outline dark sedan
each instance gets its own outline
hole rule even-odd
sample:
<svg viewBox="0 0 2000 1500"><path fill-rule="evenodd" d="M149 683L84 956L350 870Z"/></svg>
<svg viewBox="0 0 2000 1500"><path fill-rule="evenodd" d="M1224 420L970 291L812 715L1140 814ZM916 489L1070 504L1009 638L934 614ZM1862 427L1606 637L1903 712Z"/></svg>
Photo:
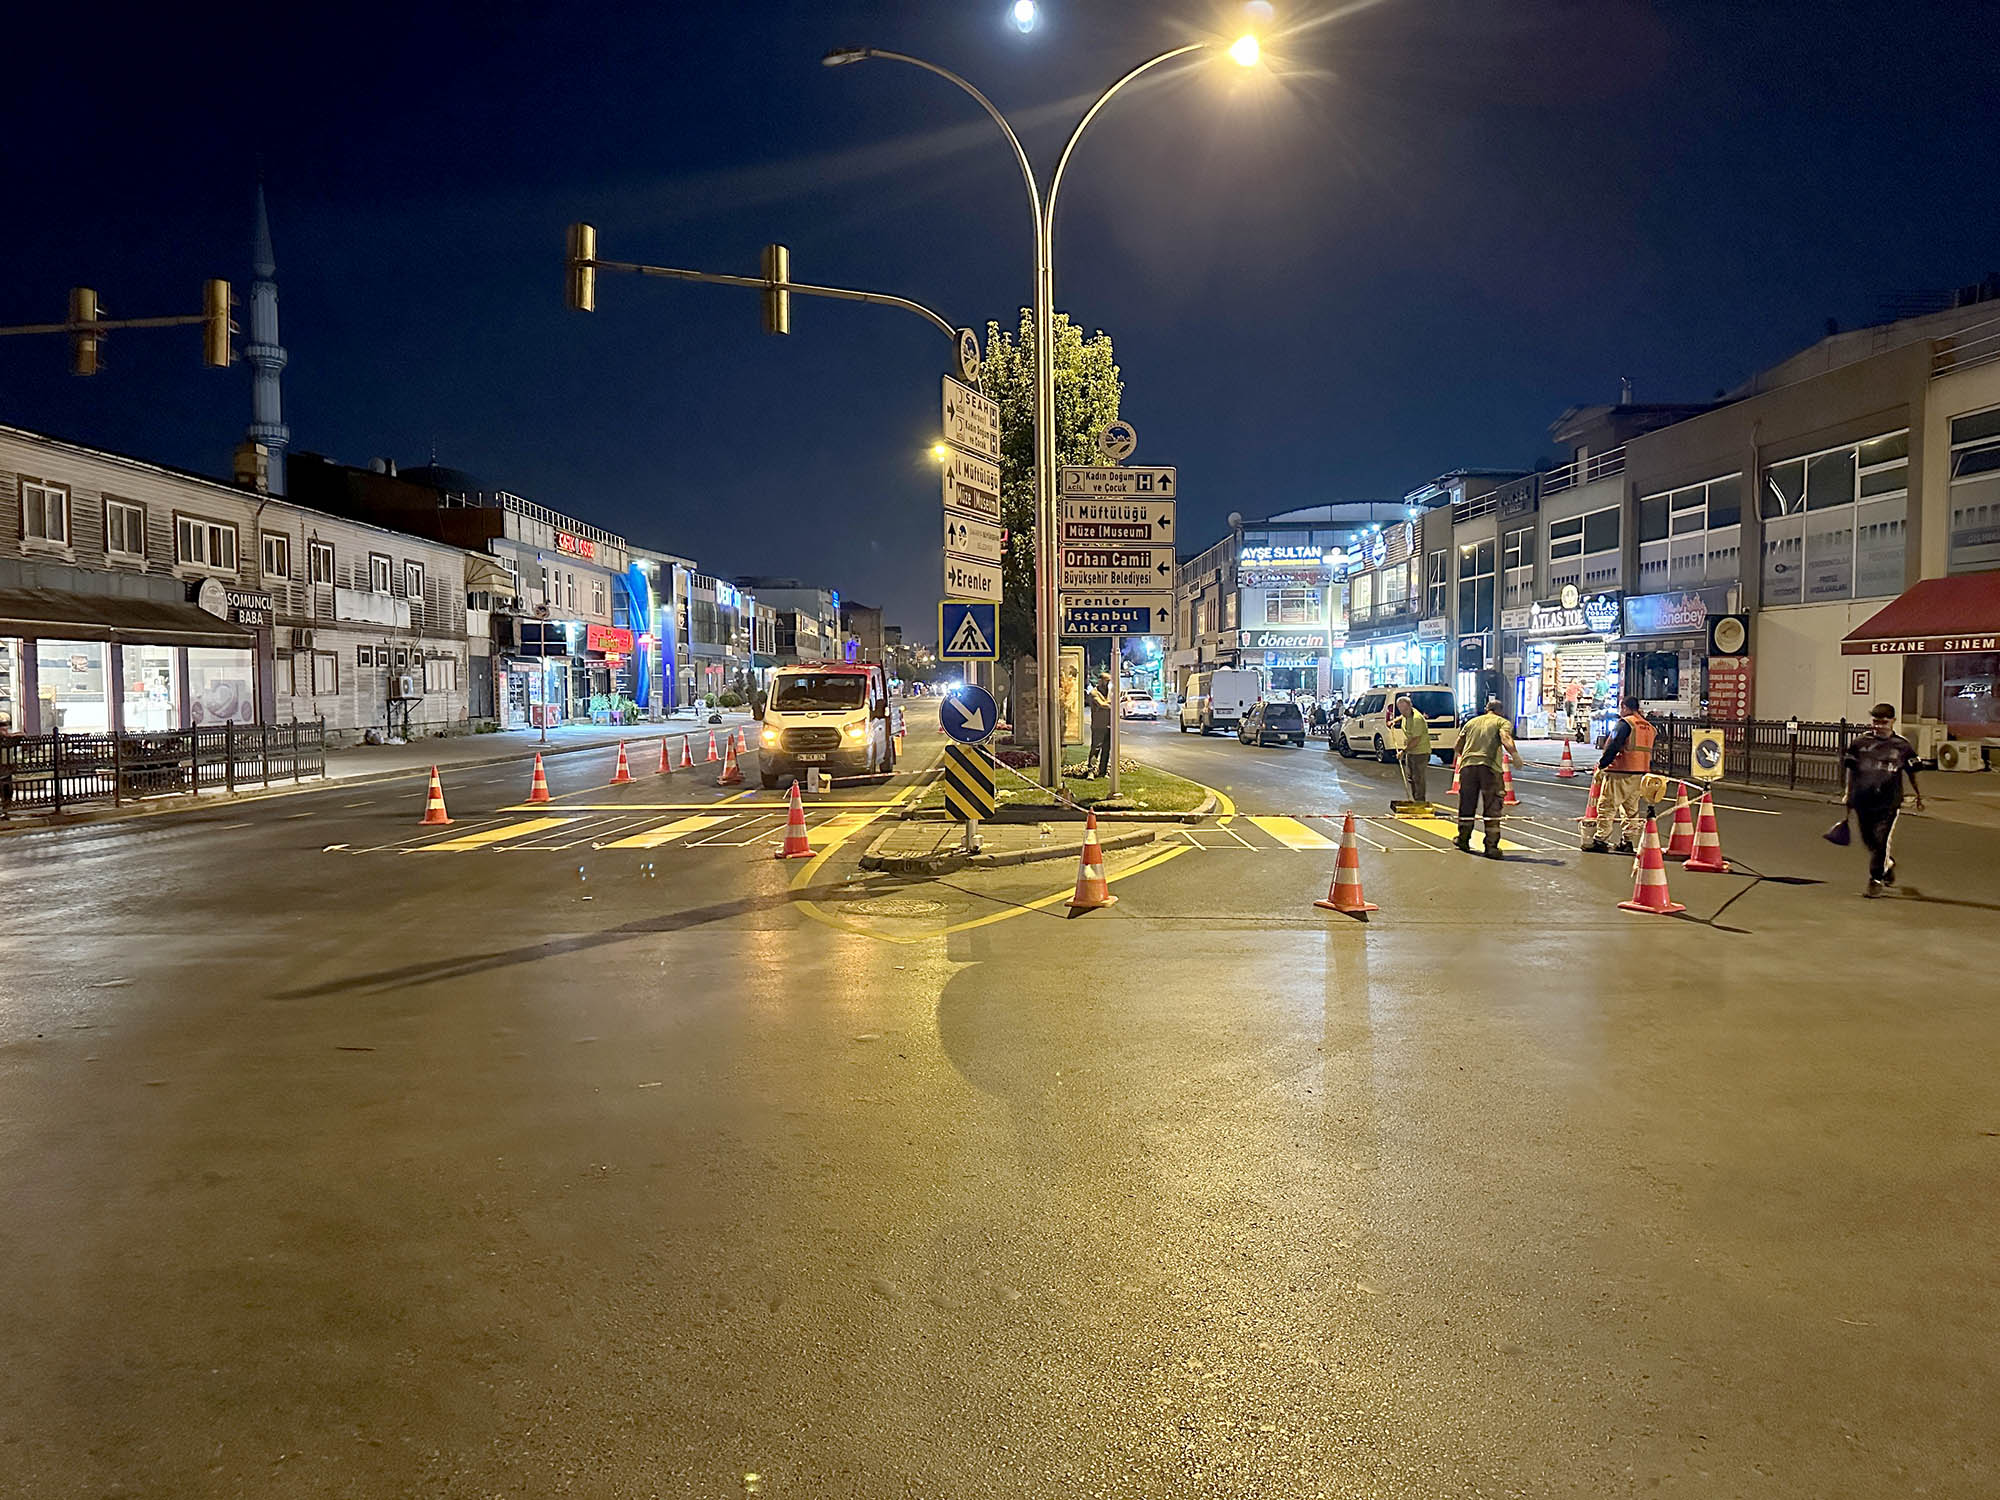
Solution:
<svg viewBox="0 0 2000 1500"><path fill-rule="evenodd" d="M1245 714L1238 727L1238 739L1245 744L1289 743L1301 747L1305 745L1306 729L1298 704L1291 702L1260 702L1253 705Z"/></svg>

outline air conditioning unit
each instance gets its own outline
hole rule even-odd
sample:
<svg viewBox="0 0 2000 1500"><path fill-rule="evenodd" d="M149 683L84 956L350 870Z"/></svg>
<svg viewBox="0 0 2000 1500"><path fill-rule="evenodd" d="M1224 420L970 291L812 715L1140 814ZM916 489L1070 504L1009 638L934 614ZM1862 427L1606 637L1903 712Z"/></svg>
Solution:
<svg viewBox="0 0 2000 1500"><path fill-rule="evenodd" d="M1926 762L1936 762L1939 747L1948 740L1947 727L1940 721L1919 719L1906 725L1903 730L1915 747L1919 760Z"/></svg>
<svg viewBox="0 0 2000 1500"><path fill-rule="evenodd" d="M1938 770L1946 772L1977 772L1986 770L1985 746L1982 742L1947 740L1937 746L1936 755Z"/></svg>
<svg viewBox="0 0 2000 1500"><path fill-rule="evenodd" d="M400 699L409 700L419 697L415 687L416 679L413 673L402 673L394 679L395 692L393 696Z"/></svg>
<svg viewBox="0 0 2000 1500"><path fill-rule="evenodd" d="M292 632L292 641L294 650L310 650L314 643L314 633L311 628L295 627Z"/></svg>

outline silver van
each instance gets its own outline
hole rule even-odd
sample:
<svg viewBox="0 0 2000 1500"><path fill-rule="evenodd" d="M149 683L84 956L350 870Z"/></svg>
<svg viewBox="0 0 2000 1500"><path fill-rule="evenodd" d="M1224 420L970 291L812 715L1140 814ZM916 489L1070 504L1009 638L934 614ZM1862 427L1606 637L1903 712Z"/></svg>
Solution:
<svg viewBox="0 0 2000 1500"><path fill-rule="evenodd" d="M1404 736L1393 711L1396 699L1407 694L1430 725L1433 755L1445 765L1453 762L1461 722L1452 690L1440 684L1372 688L1347 704L1329 732L1329 747L1347 757L1370 753L1383 762L1395 762L1403 749Z"/></svg>

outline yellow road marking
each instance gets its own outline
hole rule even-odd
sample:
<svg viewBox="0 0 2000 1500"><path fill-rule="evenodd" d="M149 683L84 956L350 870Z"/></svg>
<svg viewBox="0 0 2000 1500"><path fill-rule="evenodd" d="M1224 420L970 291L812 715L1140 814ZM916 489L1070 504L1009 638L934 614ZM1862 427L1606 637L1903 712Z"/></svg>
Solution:
<svg viewBox="0 0 2000 1500"><path fill-rule="evenodd" d="M1456 840L1459 831L1458 824L1441 819L1409 817L1402 820L1408 825L1447 839ZM1501 852L1530 852L1530 846L1514 843L1506 839L1503 834L1500 844Z"/></svg>
<svg viewBox="0 0 2000 1500"><path fill-rule="evenodd" d="M815 850L829 850L844 842L872 822L880 814L856 812L841 812L820 827L809 830L809 841Z"/></svg>
<svg viewBox="0 0 2000 1500"><path fill-rule="evenodd" d="M1252 815L1248 820L1290 850L1315 850L1337 848L1337 843L1303 823L1290 817Z"/></svg>
<svg viewBox="0 0 2000 1500"><path fill-rule="evenodd" d="M750 803L729 799L704 802L628 802L585 804L565 803L564 812L646 813L651 812L701 812L712 811L726 802L732 813L772 810L782 812L789 808L786 800ZM902 797L886 801L820 801L806 800L807 811L871 809L882 810L901 805ZM532 812L538 810L540 804L519 804L500 809L504 812Z"/></svg>
<svg viewBox="0 0 2000 1500"><path fill-rule="evenodd" d="M727 816L709 815L682 818L606 844L604 848L654 848L686 835L729 821Z"/></svg>
<svg viewBox="0 0 2000 1500"><path fill-rule="evenodd" d="M509 839L536 833L552 828L563 826L577 820L565 817L542 817L499 826L421 846L409 852L453 852L480 848Z"/></svg>

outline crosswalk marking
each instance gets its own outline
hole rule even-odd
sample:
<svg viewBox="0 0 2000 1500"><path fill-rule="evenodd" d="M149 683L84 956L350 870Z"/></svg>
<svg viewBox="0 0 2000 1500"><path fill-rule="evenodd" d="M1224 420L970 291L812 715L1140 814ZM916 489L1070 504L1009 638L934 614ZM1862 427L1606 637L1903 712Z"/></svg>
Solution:
<svg viewBox="0 0 2000 1500"><path fill-rule="evenodd" d="M1338 847L1336 842L1292 817L1252 815L1248 821L1275 839L1288 850L1318 850Z"/></svg>
<svg viewBox="0 0 2000 1500"><path fill-rule="evenodd" d="M1457 824L1438 818L1421 818L1411 817L1403 820L1412 826L1448 839L1456 840L1459 830ZM1503 834L1500 844L1501 851L1529 852L1530 846L1509 841Z"/></svg>
<svg viewBox="0 0 2000 1500"><path fill-rule="evenodd" d="M875 813L842 812L818 828L809 830L809 842L816 853L844 841L862 828L875 820Z"/></svg>
<svg viewBox="0 0 2000 1500"><path fill-rule="evenodd" d="M709 815L681 818L608 843L602 847L615 849L628 848L650 849L728 821L729 817Z"/></svg>
<svg viewBox="0 0 2000 1500"><path fill-rule="evenodd" d="M422 845L411 852L454 852L480 848L517 837L522 837L571 823L574 819L563 817L543 817L487 828L440 842Z"/></svg>

